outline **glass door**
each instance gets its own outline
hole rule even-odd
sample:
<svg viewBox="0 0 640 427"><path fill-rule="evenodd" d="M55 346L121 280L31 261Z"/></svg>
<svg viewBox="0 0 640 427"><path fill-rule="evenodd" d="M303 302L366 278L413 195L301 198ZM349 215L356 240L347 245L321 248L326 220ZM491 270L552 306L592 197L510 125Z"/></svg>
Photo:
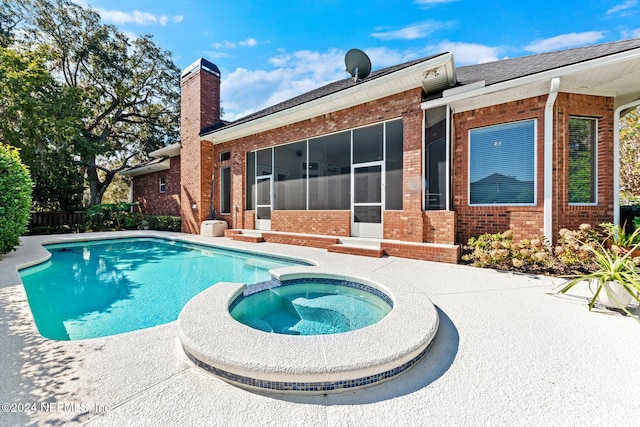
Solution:
<svg viewBox="0 0 640 427"><path fill-rule="evenodd" d="M273 180L271 175L256 176L256 230L271 230L271 220L272 198L273 191L272 184Z"/></svg>
<svg viewBox="0 0 640 427"><path fill-rule="evenodd" d="M369 163L353 165L352 174L353 191L352 214L352 235L360 237L383 238L383 233L382 216L384 195L383 176L383 162L372 162Z"/></svg>

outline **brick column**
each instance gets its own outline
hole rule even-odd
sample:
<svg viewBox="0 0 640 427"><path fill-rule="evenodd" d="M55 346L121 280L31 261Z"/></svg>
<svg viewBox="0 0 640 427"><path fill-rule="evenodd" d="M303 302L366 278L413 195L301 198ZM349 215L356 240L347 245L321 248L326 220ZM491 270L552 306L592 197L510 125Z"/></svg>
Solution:
<svg viewBox="0 0 640 427"><path fill-rule="evenodd" d="M187 233L198 234L200 229L200 223L208 217L209 213L212 172L213 174L213 147L211 143L206 141L201 141L199 135L201 130L220 121L220 72L217 66L206 60L201 58L182 72L181 85L181 200L180 213L182 220L182 231Z"/></svg>

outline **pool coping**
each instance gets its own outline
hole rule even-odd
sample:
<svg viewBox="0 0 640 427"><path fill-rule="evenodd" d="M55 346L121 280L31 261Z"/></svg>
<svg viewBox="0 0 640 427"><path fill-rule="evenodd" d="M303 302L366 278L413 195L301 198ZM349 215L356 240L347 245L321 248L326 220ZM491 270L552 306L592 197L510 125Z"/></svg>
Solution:
<svg viewBox="0 0 640 427"><path fill-rule="evenodd" d="M359 282L375 288L385 293L393 300L394 306L390 313L379 322L364 328L339 334L304 336L276 334L256 330L233 319L229 312L229 306L247 287L241 283L221 282L197 295L186 304L177 320L178 336L187 357L198 366L228 382L249 389L283 393L323 394L340 392L367 386L391 379L409 369L426 355L438 329L439 321L437 310L426 295L404 291L390 284L383 284L357 277L324 273L305 267L289 267L286 274L272 273L281 281L302 278L325 278Z"/></svg>

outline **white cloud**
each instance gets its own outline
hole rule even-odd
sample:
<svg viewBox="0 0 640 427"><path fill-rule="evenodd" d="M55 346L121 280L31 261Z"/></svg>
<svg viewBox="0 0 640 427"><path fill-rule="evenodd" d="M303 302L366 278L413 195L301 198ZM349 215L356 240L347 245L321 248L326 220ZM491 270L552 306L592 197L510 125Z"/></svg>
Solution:
<svg viewBox="0 0 640 427"><path fill-rule="evenodd" d="M490 62L498 60L499 48L473 43L457 42L453 42L445 40L433 48L431 48L432 53L451 52L454 54L454 60L457 65L466 65Z"/></svg>
<svg viewBox="0 0 640 427"><path fill-rule="evenodd" d="M331 49L325 52L309 51L284 52L268 60L275 69L269 70L249 70L245 68L238 68L231 72L223 74L223 78L221 86L221 97L225 114L224 119L232 121L254 112L302 94L334 81L348 77L344 70L344 52L337 49Z"/></svg>
<svg viewBox="0 0 640 427"><path fill-rule="evenodd" d="M257 40L253 38L249 38L242 41L236 42L226 41L213 43L213 47L216 49L233 49L239 46L243 46L252 47L258 44Z"/></svg>
<svg viewBox="0 0 640 427"><path fill-rule="evenodd" d="M373 69L383 68L403 63L427 55L418 50L410 50L398 51L384 47L368 48L366 52L371 60Z"/></svg>
<svg viewBox="0 0 640 427"><path fill-rule="evenodd" d="M604 38L604 33L601 31L588 31L590 32L576 33L569 33L545 39L538 40L533 42L524 48L525 50L536 53L546 52L568 48L582 46L592 44Z"/></svg>
<svg viewBox="0 0 640 427"><path fill-rule="evenodd" d="M638 1L636 0L628 0L623 3L614 6L608 10L607 10L606 14L608 15L626 11L632 8L637 5Z"/></svg>
<svg viewBox="0 0 640 427"><path fill-rule="evenodd" d="M252 47L257 45L257 43L256 39L252 38L249 38L246 40L238 42L238 45L243 46L247 46Z"/></svg>
<svg viewBox="0 0 640 427"><path fill-rule="evenodd" d="M436 31L449 26L449 23L436 21L428 21L415 24L399 29L391 30L387 30L384 28L378 28L376 32L370 34L371 36L381 40L394 40L398 39L407 40L413 40L426 37Z"/></svg>
<svg viewBox="0 0 640 427"><path fill-rule="evenodd" d="M159 24L165 26L170 23L181 23L183 19L183 16L171 16L165 15L157 16L150 13L137 10L131 12L127 12L118 10L108 10L100 8L94 9L99 13L103 20L118 25L133 23L133 24L146 26L147 25Z"/></svg>

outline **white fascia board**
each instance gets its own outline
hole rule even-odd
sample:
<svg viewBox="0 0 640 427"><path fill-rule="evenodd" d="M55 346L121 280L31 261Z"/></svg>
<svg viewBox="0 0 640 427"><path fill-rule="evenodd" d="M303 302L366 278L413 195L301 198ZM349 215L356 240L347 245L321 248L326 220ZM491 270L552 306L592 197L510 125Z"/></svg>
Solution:
<svg viewBox="0 0 640 427"><path fill-rule="evenodd" d="M432 68L445 65L452 60L452 53L447 53L431 59L372 80L358 83L349 88L288 109L265 116L239 125L221 129L201 137L201 139L210 141L216 144L233 140L252 135L355 106L422 86L422 74L425 68Z"/></svg>
<svg viewBox="0 0 640 427"><path fill-rule="evenodd" d="M424 102L420 105L423 110L462 101L467 103L470 98L485 96L498 92L528 86L549 88L549 81L555 77L561 77L569 74L586 71L596 68L605 67L619 63L635 59L640 59L640 49L634 49L605 57L566 66L519 78L502 82L465 92ZM561 88L561 91L577 92L579 88ZM543 94L548 92L538 93L534 89L531 93ZM486 105L494 105L502 102L494 102Z"/></svg>
<svg viewBox="0 0 640 427"><path fill-rule="evenodd" d="M180 154L180 143L178 142L165 147L159 149L149 153L150 157L158 158L165 157L174 157Z"/></svg>
<svg viewBox="0 0 640 427"><path fill-rule="evenodd" d="M132 169L125 170L118 173L119 175L124 176L128 176L133 177L137 176L151 173L170 169L170 159L167 158L163 161L155 164L144 166L139 167Z"/></svg>

